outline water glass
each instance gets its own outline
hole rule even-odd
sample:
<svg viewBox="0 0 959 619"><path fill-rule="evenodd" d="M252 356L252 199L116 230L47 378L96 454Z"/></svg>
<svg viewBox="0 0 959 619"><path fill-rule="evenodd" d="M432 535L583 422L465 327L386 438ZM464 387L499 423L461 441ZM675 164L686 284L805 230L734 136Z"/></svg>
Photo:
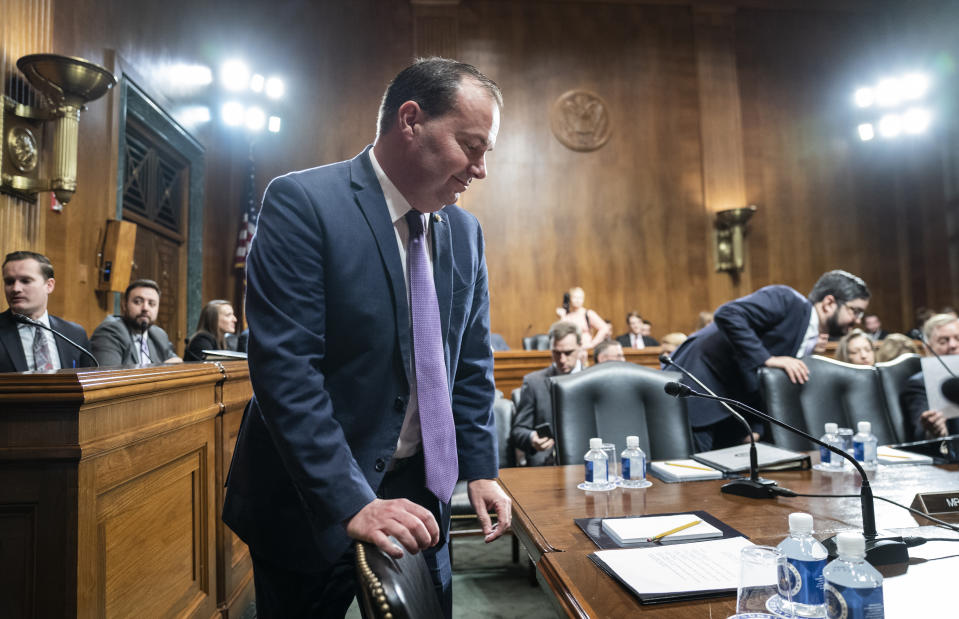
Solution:
<svg viewBox="0 0 959 619"><path fill-rule="evenodd" d="M750 617L792 617L792 614L782 614L781 600L792 601L789 590L787 586L781 590L779 586L780 577L787 574L785 555L778 548L767 546L748 546L741 550L741 566L739 587L737 591L737 615L744 615Z"/></svg>
<svg viewBox="0 0 959 619"><path fill-rule="evenodd" d="M616 483L622 479L619 473L620 465L620 457L616 450L616 445L612 443L603 443L602 450L608 455L608 480L612 483Z"/></svg>

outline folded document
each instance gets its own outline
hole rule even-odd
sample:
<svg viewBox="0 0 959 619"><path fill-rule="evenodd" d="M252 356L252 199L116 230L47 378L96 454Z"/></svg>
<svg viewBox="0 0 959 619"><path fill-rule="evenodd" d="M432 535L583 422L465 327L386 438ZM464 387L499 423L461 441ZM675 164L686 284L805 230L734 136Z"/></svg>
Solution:
<svg viewBox="0 0 959 619"><path fill-rule="evenodd" d="M602 519L602 530L621 545L658 540L664 543L687 540L723 537L723 532L713 525L703 521L694 514L675 514L669 515Z"/></svg>
<svg viewBox="0 0 959 619"><path fill-rule="evenodd" d="M691 481L721 479L724 474L720 471L690 459L679 459L664 461L654 461L649 464L649 468L658 478L668 482L683 481Z"/></svg>

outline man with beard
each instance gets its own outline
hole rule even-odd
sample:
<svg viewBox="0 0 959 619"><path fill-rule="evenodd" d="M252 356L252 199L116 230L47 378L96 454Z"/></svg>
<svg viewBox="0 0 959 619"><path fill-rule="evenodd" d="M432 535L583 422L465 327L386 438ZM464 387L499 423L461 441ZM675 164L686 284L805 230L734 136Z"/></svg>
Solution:
<svg viewBox="0 0 959 619"><path fill-rule="evenodd" d="M121 306L122 315L107 317L96 329L91 338L93 353L103 366L130 366L141 367L161 363L179 363L183 360L178 356L165 331L154 323L157 317L160 299L160 290L156 282L146 279L133 281L126 289Z"/></svg>
<svg viewBox="0 0 959 619"><path fill-rule="evenodd" d="M47 371L68 368L89 366L93 362L87 356L49 331L16 321L14 314L23 315L56 330L84 348L89 348L86 332L81 326L49 314L47 310L48 296L55 288L54 271L50 260L44 255L29 251L16 251L6 255L2 267L5 299L10 308L0 314L0 372L19 372L32 370Z"/></svg>
<svg viewBox="0 0 959 619"><path fill-rule="evenodd" d="M701 380L720 396L736 399L755 407L762 407L757 371L762 366L784 369L792 382L802 384L809 379L809 370L801 358L812 354L821 338L842 335L863 317L871 294L862 279L845 271L835 269L821 276L806 299L793 288L782 285L767 286L749 295L722 305L715 313L714 322L689 337L673 356L674 360ZM731 446L748 440L743 427L717 402L701 399L688 399L687 406L697 449L703 451ZM682 381L698 391L700 387L684 377ZM760 432L761 425L756 423L753 431Z"/></svg>

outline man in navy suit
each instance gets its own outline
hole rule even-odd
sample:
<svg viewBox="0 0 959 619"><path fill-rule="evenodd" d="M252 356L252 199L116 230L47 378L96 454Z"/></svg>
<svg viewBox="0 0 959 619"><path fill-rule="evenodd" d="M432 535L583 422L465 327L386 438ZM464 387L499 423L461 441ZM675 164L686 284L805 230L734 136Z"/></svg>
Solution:
<svg viewBox="0 0 959 619"><path fill-rule="evenodd" d="M344 616L356 592L351 540L370 541L394 557L402 553L390 537L411 552L423 551L447 617L452 611L448 546L449 498L427 489L426 429L420 430L422 403L416 394L432 388L417 381L421 359L414 359L413 326L436 338L441 385L450 415L447 438L456 438L452 461L460 479L468 481L469 495L489 542L509 528L511 503L497 485L497 452L492 411L494 396L483 235L476 218L454 204L472 180L486 177L485 157L496 139L502 102L498 86L473 67L446 59L420 60L394 77L381 103L376 142L351 160L274 178L267 189L247 264L250 373L254 394L239 431L224 507L224 520L251 548L259 618ZM420 284L428 254L439 320L427 327L411 318L423 299L410 300L410 280ZM415 249L413 239L425 239L429 252ZM498 525L491 525L489 511L497 514Z"/></svg>
<svg viewBox="0 0 959 619"><path fill-rule="evenodd" d="M48 314L47 301L55 286L54 271L50 260L44 255L28 251L17 251L6 255L2 267L5 296L9 309L0 314L0 372L21 372L31 370L55 370L63 368L86 367L94 362L77 349L45 329L17 322L13 317L13 313L24 315L60 332L87 350L90 346L85 330L79 325Z"/></svg>
<svg viewBox="0 0 959 619"><path fill-rule="evenodd" d="M810 372L801 358L812 354L818 342L830 336L840 336L863 316L871 294L862 279L845 271L833 270L821 276L806 299L791 287L780 285L767 286L749 295L722 305L715 313L713 322L690 336L674 354L672 358L720 396L736 399L756 408L762 407L757 372L761 366L782 368L794 383L805 383ZM719 402L700 399L687 399L689 417L698 451L722 448L749 441L744 429ZM684 376L683 382L695 389L700 388Z"/></svg>

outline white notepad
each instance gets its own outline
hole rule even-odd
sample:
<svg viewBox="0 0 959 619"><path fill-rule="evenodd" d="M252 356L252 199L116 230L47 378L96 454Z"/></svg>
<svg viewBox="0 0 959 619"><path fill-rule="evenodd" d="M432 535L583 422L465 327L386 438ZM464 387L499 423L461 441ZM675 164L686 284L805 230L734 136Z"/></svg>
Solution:
<svg viewBox="0 0 959 619"><path fill-rule="evenodd" d="M678 459L666 461L655 461L650 463L649 468L659 477L667 481L689 481L719 479L723 478L723 472L691 459Z"/></svg>
<svg viewBox="0 0 959 619"><path fill-rule="evenodd" d="M651 541L654 537L688 523L700 520L698 524L661 538L661 542L670 542L695 539L704 539L722 537L722 531L709 523L702 521L695 514L677 514L673 515L607 519L602 520L602 530L620 545Z"/></svg>
<svg viewBox="0 0 959 619"><path fill-rule="evenodd" d="M896 449L886 446L880 446L877 450L877 454L878 462L885 465L906 464L932 464L933 460L931 457L924 455Z"/></svg>

